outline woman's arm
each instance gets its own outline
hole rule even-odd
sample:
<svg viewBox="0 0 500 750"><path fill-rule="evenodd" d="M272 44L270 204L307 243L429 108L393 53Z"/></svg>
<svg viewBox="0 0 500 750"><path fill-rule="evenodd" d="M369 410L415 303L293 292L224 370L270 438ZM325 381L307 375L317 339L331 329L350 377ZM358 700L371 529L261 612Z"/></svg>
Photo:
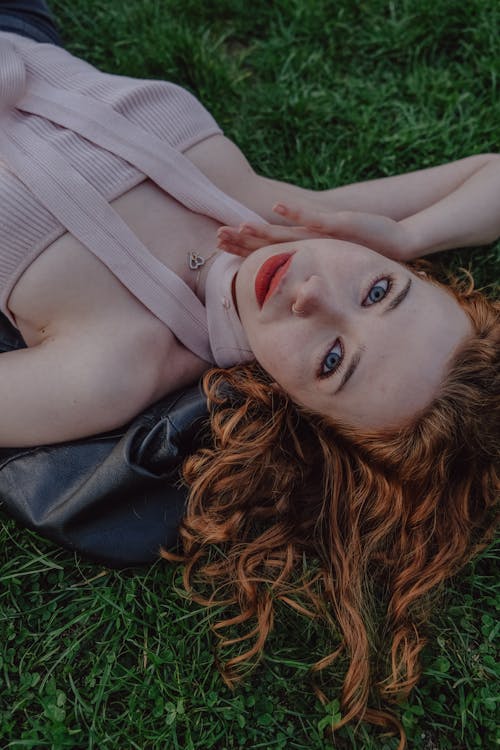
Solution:
<svg viewBox="0 0 500 750"><path fill-rule="evenodd" d="M157 333L166 326L157 319L150 322L151 315L124 318L100 309L93 319L89 316L68 323L39 344L26 348L0 353L0 447L26 447L76 440L120 427L165 395L195 382L209 366L176 341L173 334Z"/></svg>
<svg viewBox="0 0 500 750"><path fill-rule="evenodd" d="M273 224L279 225L314 224L316 232L365 245L394 258L405 260L449 248L488 243L499 235L500 193L500 156L493 154L481 154L429 169L317 192L256 175L239 149L224 136L215 136L187 150L187 157L220 188ZM219 245L222 249L237 252L238 241L243 254L256 248L255 239L251 243L234 233ZM261 225L259 231L265 243L294 240L300 236L274 236L271 229ZM282 203L288 210L279 214L271 212L274 203Z"/></svg>
<svg viewBox="0 0 500 750"><path fill-rule="evenodd" d="M294 190L297 200L311 201L308 207L327 212L354 211L378 214L400 221L436 203L453 192L484 167L500 159L499 155L486 153L465 158L435 167L384 178L355 183L324 191L315 192L266 178L262 178L271 189L267 194L272 202L289 202L295 204Z"/></svg>
<svg viewBox="0 0 500 750"><path fill-rule="evenodd" d="M476 171L462 183L435 203L411 215L399 222L409 237L408 252L411 258L448 249L487 244L496 240L500 235L500 156L492 156L487 163Z"/></svg>
<svg viewBox="0 0 500 750"><path fill-rule="evenodd" d="M310 236L329 236L365 245L398 260L408 260L445 249L486 244L500 236L500 156L492 154L480 158L474 157L430 170L338 189L342 191L352 187L351 199L356 193L360 198L361 205L355 210L343 208L325 210L323 203L320 210L306 197L299 202L289 201L278 207L279 215L290 223L303 226L288 227L288 232L282 227L250 227L243 230L229 230L224 239L230 243L223 248L243 254L267 243L298 240ZM399 220L390 215L366 211L367 207L381 207L386 200L386 208L407 205L415 210ZM428 191L425 190L425 173L429 179ZM463 179L465 162L468 164L467 176ZM388 191L381 189L390 182ZM432 196L434 202L429 202L428 195Z"/></svg>

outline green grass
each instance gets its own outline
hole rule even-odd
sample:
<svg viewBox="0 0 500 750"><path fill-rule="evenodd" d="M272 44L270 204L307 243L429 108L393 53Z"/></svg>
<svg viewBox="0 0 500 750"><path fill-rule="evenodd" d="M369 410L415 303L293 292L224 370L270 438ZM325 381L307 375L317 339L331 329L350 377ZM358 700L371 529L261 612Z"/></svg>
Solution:
<svg viewBox="0 0 500 750"><path fill-rule="evenodd" d="M107 71L134 76L172 79L194 91L262 174L319 189L427 166L481 152L498 150L500 126L499 6L497 0L364 0L280 0L276 2L232 0L126 0L58 0L53 3L70 50ZM324 630L283 608L261 665L234 694L224 686L213 663L214 640L208 627L217 617L188 602L182 592L179 569L159 563L148 570L108 571L77 559L4 518L0 532L0 675L0 747L5 748L127 750L273 748L277 750L318 750L329 745L322 731L326 717L337 713L342 669L329 678L332 703L326 711L312 695L307 669L330 645ZM411 748L422 750L494 749L500 745L498 707L499 670L495 663L495 638L498 633L498 549L491 547L448 585L433 618L422 680L401 712ZM466 251L442 255L447 268L470 264L479 285L494 285L500 277L500 243L471 256ZM397 743L363 727L339 730L334 746L342 749L393 750Z"/></svg>

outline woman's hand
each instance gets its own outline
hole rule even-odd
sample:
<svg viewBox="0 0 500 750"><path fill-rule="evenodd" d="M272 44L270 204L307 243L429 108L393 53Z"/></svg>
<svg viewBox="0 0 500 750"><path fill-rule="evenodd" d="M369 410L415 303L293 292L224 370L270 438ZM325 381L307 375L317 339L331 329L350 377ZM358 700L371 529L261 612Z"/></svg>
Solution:
<svg viewBox="0 0 500 750"><path fill-rule="evenodd" d="M221 226L217 233L218 247L223 250L242 257L246 257L259 248L269 245L315 238L324 238L324 233L314 231L306 226L293 226L253 223L246 222L237 227Z"/></svg>
<svg viewBox="0 0 500 750"><path fill-rule="evenodd" d="M408 260L413 257L410 232L400 223L385 216L370 213L353 211L341 211L330 213L296 207L290 205L278 204L273 207L273 211L292 223L292 226L245 223L236 228L232 227L221 227L218 232L218 246L225 251L245 257L255 250L267 245L311 239L328 237L360 244L396 260Z"/></svg>

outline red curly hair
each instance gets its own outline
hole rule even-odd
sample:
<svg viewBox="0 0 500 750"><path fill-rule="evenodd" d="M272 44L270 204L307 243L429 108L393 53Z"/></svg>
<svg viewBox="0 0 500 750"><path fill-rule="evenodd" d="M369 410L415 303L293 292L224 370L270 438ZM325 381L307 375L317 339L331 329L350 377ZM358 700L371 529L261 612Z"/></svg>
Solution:
<svg viewBox="0 0 500 750"><path fill-rule="evenodd" d="M211 414L211 444L185 461L184 476L190 490L186 516L180 530L184 553L182 557L162 550L164 558L185 562L184 581L194 600L209 606L229 606L231 615L214 626L223 647L239 644L241 650L220 668L227 683L232 686L258 658L273 627L275 602L280 601L309 616L320 618L341 638L340 647L313 665L316 673L331 665L343 650L349 661L341 696L342 718L332 730L352 720L364 720L400 733L399 750L405 747L405 731L392 711L368 707L372 687L389 704L407 696L420 678L420 654L427 640L422 632L430 614L430 592L455 573L491 539L495 524L495 504L498 497L499 351L499 306L474 290L472 280L464 287L455 280L450 288L473 322L474 334L457 355L436 399L412 423L395 433L361 433L298 407L272 387L270 379L257 363L207 373L203 381ZM226 628L256 625L234 639L221 634ZM383 678L377 680L374 664L380 651L385 659ZM385 604L385 623L376 623L381 590ZM209 584L212 594L193 593L193 584ZM316 687L319 697L326 702L325 694Z"/></svg>

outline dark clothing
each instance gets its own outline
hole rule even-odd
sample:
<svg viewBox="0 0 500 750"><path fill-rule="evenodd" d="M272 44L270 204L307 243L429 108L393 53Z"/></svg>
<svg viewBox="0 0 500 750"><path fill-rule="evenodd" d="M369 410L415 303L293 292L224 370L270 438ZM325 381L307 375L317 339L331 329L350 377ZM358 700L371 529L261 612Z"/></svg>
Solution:
<svg viewBox="0 0 500 750"><path fill-rule="evenodd" d="M53 17L44 0L0 0L0 30L16 33L39 42L62 45Z"/></svg>

